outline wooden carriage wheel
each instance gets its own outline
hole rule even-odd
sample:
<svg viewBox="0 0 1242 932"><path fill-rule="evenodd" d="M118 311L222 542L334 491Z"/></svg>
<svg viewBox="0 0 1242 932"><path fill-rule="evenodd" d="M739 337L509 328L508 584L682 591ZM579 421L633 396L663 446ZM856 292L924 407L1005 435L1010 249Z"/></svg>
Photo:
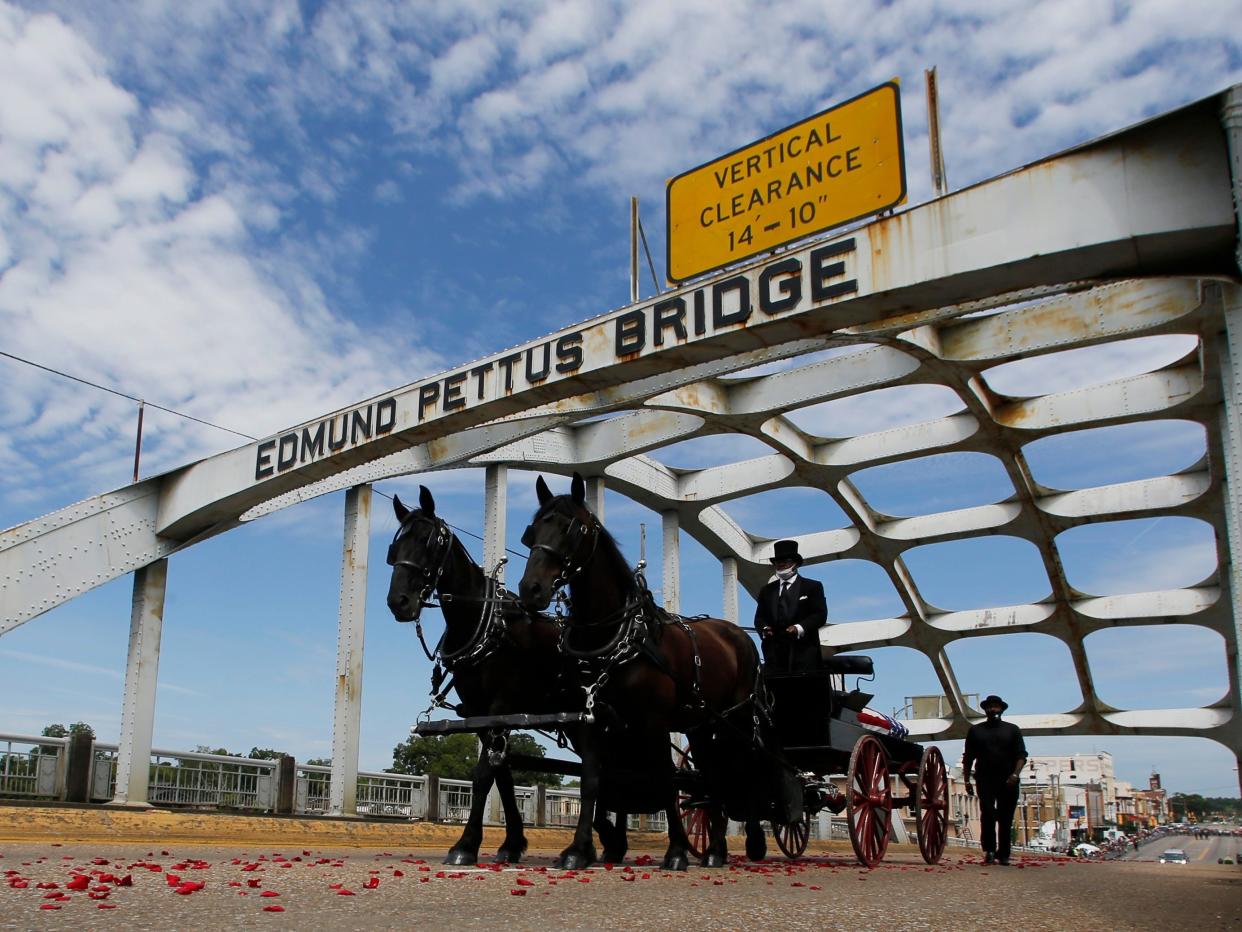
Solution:
<svg viewBox="0 0 1242 932"><path fill-rule="evenodd" d="M883 745L875 735L863 735L856 743L851 755L847 777L847 810L850 839L858 860L867 867L873 867L883 859L887 849L893 805L887 754Z"/></svg>
<svg viewBox="0 0 1242 932"><path fill-rule="evenodd" d="M949 791L946 767L940 751L934 747L929 747L925 751L920 762L914 800L920 852L927 864L936 864L942 857L948 835L949 805Z"/></svg>
<svg viewBox="0 0 1242 932"><path fill-rule="evenodd" d="M804 853L808 845L810 830L810 818L809 814L804 814L801 820L793 823L785 824L772 823L773 834L780 850L790 859L796 859Z"/></svg>
<svg viewBox="0 0 1242 932"><path fill-rule="evenodd" d="M688 790L678 789L678 813L688 838L690 853L696 858L702 858L709 845L709 823L707 811ZM677 769L682 772L690 772L694 769L687 750L678 751L679 760Z"/></svg>

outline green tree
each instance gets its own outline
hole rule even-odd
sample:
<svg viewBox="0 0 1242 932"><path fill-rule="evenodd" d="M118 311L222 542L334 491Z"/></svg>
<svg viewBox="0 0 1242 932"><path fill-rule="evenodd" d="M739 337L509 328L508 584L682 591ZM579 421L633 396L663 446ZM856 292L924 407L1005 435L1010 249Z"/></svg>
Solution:
<svg viewBox="0 0 1242 932"><path fill-rule="evenodd" d="M446 736L412 736L406 741L395 747L393 765L387 772L414 774L434 774L442 778L467 780L471 778L478 755L478 739L472 734L458 734ZM509 739L509 752L535 757L545 757L545 750L533 737L523 734L512 734ZM514 781L520 785L542 784L549 786L559 786L562 778L557 774L548 774L531 771L514 771Z"/></svg>
<svg viewBox="0 0 1242 932"><path fill-rule="evenodd" d="M285 756L289 756L285 752L266 748L253 747L247 756L251 759L262 760L278 760Z"/></svg>
<svg viewBox="0 0 1242 932"><path fill-rule="evenodd" d="M1170 806L1177 821L1187 821L1192 813L1196 821L1202 821L1209 812L1211 808L1207 800L1199 794L1187 794L1178 792L1171 795L1169 799Z"/></svg>
<svg viewBox="0 0 1242 932"><path fill-rule="evenodd" d="M529 757L546 758L545 748L537 742L531 735L519 734L510 734L509 743L509 749L511 753L524 755ZM561 786L563 778L560 774L556 774L522 770L514 770L514 782L519 785L532 785L541 784L547 786Z"/></svg>
<svg viewBox="0 0 1242 932"><path fill-rule="evenodd" d="M332 762L331 758L312 758L305 762L307 765L323 766L331 766Z"/></svg>
<svg viewBox="0 0 1242 932"><path fill-rule="evenodd" d="M1227 819L1236 819L1242 816L1242 799L1234 797L1205 797L1205 802L1209 811L1214 815Z"/></svg>
<svg viewBox="0 0 1242 932"><path fill-rule="evenodd" d="M49 737L66 738L81 733L87 733L93 740L96 736L93 727L84 722L76 722L67 727L59 723L48 724L41 732L42 736ZM37 753L53 755L58 752L56 746L48 745L39 747Z"/></svg>
<svg viewBox="0 0 1242 932"><path fill-rule="evenodd" d="M473 734L456 734L445 736L413 736L395 747L393 753L393 766L386 772L413 774L432 774L449 779L470 779L472 770L477 757L477 740Z"/></svg>

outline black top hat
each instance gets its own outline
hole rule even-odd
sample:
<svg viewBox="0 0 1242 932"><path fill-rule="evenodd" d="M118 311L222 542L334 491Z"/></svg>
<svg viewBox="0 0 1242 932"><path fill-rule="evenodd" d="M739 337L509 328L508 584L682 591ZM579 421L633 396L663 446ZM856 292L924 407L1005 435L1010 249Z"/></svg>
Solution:
<svg viewBox="0 0 1242 932"><path fill-rule="evenodd" d="M798 546L796 541L792 540L780 540L775 543L773 555L770 559L770 562L774 563L791 560L801 565L804 560L798 552Z"/></svg>
<svg viewBox="0 0 1242 932"><path fill-rule="evenodd" d="M994 694L984 698L980 704L980 708L985 710L990 705L999 705L1002 712L1008 708L1008 704L998 696Z"/></svg>

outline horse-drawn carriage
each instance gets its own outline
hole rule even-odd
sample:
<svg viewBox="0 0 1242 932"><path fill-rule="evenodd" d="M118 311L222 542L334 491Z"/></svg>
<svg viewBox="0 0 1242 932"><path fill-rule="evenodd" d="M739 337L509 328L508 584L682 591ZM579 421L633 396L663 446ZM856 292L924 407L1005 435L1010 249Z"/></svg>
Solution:
<svg viewBox="0 0 1242 932"><path fill-rule="evenodd" d="M872 867L885 856L895 810L908 807L913 811L919 850L929 865L939 862L946 844L949 814L947 769L939 749L906 741L901 726L865 705L873 696L856 688L846 690L846 678L873 676L872 658L852 655L832 656L827 649L819 672L764 674L775 741L771 752L779 765L796 772L803 794L803 818L771 824L779 850L792 859L805 853L811 833L811 820L821 811L846 812L850 840L859 862ZM697 846L705 837L705 828L692 796L683 801L683 816L690 824L690 836Z"/></svg>
<svg viewBox="0 0 1242 932"><path fill-rule="evenodd" d="M626 564L614 541L585 506L582 479L575 475L571 495L554 496L539 478L540 507L522 540L532 552L517 597L503 590L478 567L435 512L434 500L424 487L418 511L394 503L401 526L387 555L393 570L388 602L398 620L413 621L436 593L446 621L446 634L430 657L436 661L432 690L436 703L458 711L458 720L420 722L412 731L422 735L472 731L482 738L471 816L447 863L474 863L482 837L483 802L494 780L500 791L508 829L497 860L519 860L526 846L509 767L538 767L581 776L582 810L574 838L559 860L567 868L594 862L593 827L604 844L604 860L619 861L626 852L624 815L614 826L604 814L664 810L670 835L664 867L684 870L692 853L707 867L725 864L727 819L746 823L748 856L761 859L766 851L760 820L769 820L779 848L792 859L807 850L811 818L824 809L847 813L851 842L860 861L871 867L885 856L895 806L914 808L920 852L933 864L943 853L949 815L945 767L941 755L886 731L882 717L864 707L870 695L845 688L845 675L870 675L869 657L830 657L820 672L800 674L761 673L756 647L740 627L718 619L673 616L656 607L642 577ZM516 728L553 732L579 752L582 764L507 756L506 735ZM569 590L569 614L562 619L540 614L563 588ZM669 734L685 733L690 745L680 768L673 768ZM452 706L443 701L454 683L461 702ZM845 774L844 793L829 777Z"/></svg>

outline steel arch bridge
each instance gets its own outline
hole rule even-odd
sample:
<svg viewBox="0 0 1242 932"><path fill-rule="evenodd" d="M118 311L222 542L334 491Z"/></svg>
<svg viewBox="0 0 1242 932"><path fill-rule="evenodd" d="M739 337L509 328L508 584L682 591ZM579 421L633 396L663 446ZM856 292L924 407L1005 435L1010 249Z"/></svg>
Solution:
<svg viewBox="0 0 1242 932"><path fill-rule="evenodd" d="M945 717L910 721L915 737L961 738L971 715L945 647L956 640L1022 632L1052 635L1069 649L1082 698L1076 707L1013 717L1029 735L1120 734L1206 736L1242 757L1242 660L1239 655L1242 533L1235 492L1242 448L1242 288L1239 283L1239 204L1242 200L1242 85L1221 94L970 188L699 281L157 477L78 503L0 533L0 635L96 586L131 572L135 582L118 777L118 801L144 801L150 742L166 562L174 553L260 516L334 490L347 489L332 805L347 808L357 756L362 615L371 483L389 477L468 465L486 467L485 548L490 562L503 552L506 471L515 468L586 474L598 507L604 484L663 515L666 604L677 610L677 538L683 530L721 561L726 613L736 620L738 586L754 593L768 579L771 538L740 527L723 505L776 487L810 487L833 499L850 524L799 537L808 564L859 558L881 567L904 603L901 617L830 625L821 637L839 650L903 645L929 657L952 711ZM1229 692L1208 706L1178 709L1121 709L1101 700L1083 639L1105 628L1141 631L1151 625L1202 626L1221 634L1226 646ZM1076 590L1062 565L1058 536L1084 524L1177 515L1205 521L1215 534L1217 569L1196 586L1107 596ZM1034 440L1074 432L1169 418L1195 422L1208 438L1200 461L1171 475L1092 488L1056 490L1034 476L1025 451ZM923 597L906 561L911 548L990 535L1020 538L1035 546L1052 591L1042 602L946 612ZM996 503L915 517L887 515L861 492L856 474L873 467L964 451L998 458L1014 492ZM991 384L989 371L1005 363L1151 336L1181 335L1192 347L1175 361L1141 375L1033 397L1009 397ZM945 417L858 436L819 436L798 426L798 411L826 402L911 385L938 385L956 396L958 410ZM747 461L691 470L668 467L651 454L672 443L718 433L749 435L771 451Z"/></svg>

